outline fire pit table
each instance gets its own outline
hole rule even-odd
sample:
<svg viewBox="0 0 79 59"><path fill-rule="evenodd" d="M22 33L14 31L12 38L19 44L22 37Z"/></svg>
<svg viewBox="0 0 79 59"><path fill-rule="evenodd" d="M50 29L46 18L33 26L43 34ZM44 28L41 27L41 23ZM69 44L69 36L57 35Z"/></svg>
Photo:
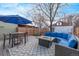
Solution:
<svg viewBox="0 0 79 59"><path fill-rule="evenodd" d="M50 37L46 36L42 36L40 37L39 38L39 45L42 46L49 48L52 44L52 43L55 38L56 37Z"/></svg>

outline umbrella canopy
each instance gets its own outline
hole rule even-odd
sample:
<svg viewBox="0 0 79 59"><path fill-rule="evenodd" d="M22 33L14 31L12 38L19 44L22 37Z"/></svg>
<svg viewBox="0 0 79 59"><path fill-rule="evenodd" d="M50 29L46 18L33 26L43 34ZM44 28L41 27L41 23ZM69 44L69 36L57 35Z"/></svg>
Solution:
<svg viewBox="0 0 79 59"><path fill-rule="evenodd" d="M33 22L29 20L22 17L18 15L8 15L6 16L0 16L0 21L8 23L19 24L19 25L32 23Z"/></svg>

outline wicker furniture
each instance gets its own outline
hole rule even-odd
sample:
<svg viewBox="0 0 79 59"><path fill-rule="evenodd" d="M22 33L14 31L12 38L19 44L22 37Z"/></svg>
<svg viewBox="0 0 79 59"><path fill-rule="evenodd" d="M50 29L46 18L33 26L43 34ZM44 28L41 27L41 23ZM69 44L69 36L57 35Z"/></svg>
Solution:
<svg viewBox="0 0 79 59"><path fill-rule="evenodd" d="M64 46L56 44L55 45L55 56L79 56L79 49L76 49Z"/></svg>
<svg viewBox="0 0 79 59"><path fill-rule="evenodd" d="M76 48L77 43L76 36L72 34L63 33L53 32L47 32L46 31L45 36L54 37L59 40L58 44L61 45L73 48Z"/></svg>
<svg viewBox="0 0 79 59"><path fill-rule="evenodd" d="M54 37L42 36L39 38L39 45L49 48L52 44L52 43L55 38Z"/></svg>

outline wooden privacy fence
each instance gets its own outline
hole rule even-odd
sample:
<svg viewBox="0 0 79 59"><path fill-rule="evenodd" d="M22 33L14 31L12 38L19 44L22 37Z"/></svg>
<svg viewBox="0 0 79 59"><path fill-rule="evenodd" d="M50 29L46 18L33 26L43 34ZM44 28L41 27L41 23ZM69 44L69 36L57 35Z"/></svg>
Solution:
<svg viewBox="0 0 79 59"><path fill-rule="evenodd" d="M79 27L75 27L75 29L74 34L79 37Z"/></svg>
<svg viewBox="0 0 79 59"><path fill-rule="evenodd" d="M32 28L27 27L29 28L25 27L17 27L17 32L25 32L29 34L27 35L32 35L39 34L43 35L45 32L49 31L48 28L42 28L42 29L31 27Z"/></svg>

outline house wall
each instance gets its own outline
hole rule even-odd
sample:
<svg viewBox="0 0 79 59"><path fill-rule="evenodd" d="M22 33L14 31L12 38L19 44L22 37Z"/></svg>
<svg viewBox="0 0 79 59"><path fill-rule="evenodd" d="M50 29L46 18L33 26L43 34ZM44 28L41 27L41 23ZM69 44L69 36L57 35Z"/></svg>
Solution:
<svg viewBox="0 0 79 59"><path fill-rule="evenodd" d="M8 23L0 22L0 40L3 39L3 33L15 32L16 30L16 26L18 25Z"/></svg>
<svg viewBox="0 0 79 59"><path fill-rule="evenodd" d="M72 33L73 31L73 26L54 26L54 32L59 32L68 33Z"/></svg>

